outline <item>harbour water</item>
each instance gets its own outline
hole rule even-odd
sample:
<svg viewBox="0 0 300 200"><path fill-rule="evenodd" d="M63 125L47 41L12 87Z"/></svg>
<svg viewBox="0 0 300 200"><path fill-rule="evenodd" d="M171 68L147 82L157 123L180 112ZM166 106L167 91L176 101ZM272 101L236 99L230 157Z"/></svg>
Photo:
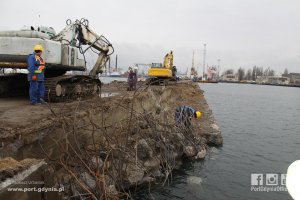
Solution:
<svg viewBox="0 0 300 200"><path fill-rule="evenodd" d="M222 131L224 142L223 148L211 148L209 154L204 161L184 161L180 168L174 171L171 182L168 186L162 187L158 184L151 187L140 190L135 195L135 199L193 199L208 200L231 199L245 199L249 200L266 199L278 200L285 199L291 199L287 191L275 192L251 191L251 186L255 181L251 183L251 174L263 174L262 182L263 186L272 187L266 185L266 183L276 185L276 179L267 179L267 174L277 174L278 180L277 185L281 187L281 174L286 173L288 166L294 161L300 159L300 88L277 87L271 86L240 84L218 83L220 84L200 84L201 87L209 104Z"/></svg>
<svg viewBox="0 0 300 200"><path fill-rule="evenodd" d="M127 78L125 77L100 77L100 81L105 84L107 84L113 81L127 81Z"/></svg>

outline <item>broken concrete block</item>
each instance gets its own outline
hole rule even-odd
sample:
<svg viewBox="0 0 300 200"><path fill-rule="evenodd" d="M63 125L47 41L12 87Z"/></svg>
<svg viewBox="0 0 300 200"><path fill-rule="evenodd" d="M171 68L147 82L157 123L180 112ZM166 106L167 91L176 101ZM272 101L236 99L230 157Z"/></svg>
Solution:
<svg viewBox="0 0 300 200"><path fill-rule="evenodd" d="M197 154L195 158L196 159L204 159L206 155L206 151L207 152L205 148L204 148L200 150Z"/></svg>
<svg viewBox="0 0 300 200"><path fill-rule="evenodd" d="M149 145L148 144L145 139L142 139L138 141L137 148L137 155L139 159L144 160L151 158L153 156L153 152Z"/></svg>
<svg viewBox="0 0 300 200"><path fill-rule="evenodd" d="M188 157L192 157L196 155L197 152L196 151L195 147L191 146L185 146L183 149L184 155Z"/></svg>

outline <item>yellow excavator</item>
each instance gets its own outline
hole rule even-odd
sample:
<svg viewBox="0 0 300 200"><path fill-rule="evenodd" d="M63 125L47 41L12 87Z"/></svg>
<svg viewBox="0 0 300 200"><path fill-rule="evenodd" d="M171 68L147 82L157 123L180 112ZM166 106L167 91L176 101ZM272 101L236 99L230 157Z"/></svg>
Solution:
<svg viewBox="0 0 300 200"><path fill-rule="evenodd" d="M152 63L149 69L148 70L148 81L151 83L157 83L161 84L162 83L166 83L170 80L176 80L176 74L177 70L175 66L173 66L173 53L171 50L170 53L167 53L164 58L163 61L163 63Z"/></svg>

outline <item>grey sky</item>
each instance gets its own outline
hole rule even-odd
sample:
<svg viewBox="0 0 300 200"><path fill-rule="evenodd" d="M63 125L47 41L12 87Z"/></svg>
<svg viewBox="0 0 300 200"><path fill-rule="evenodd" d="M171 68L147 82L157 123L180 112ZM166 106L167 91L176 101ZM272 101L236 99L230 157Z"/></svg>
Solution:
<svg viewBox="0 0 300 200"><path fill-rule="evenodd" d="M83 17L89 19L91 28L96 32L104 35L112 42L116 49L121 67L126 67L137 62L148 63L161 61L165 53L170 50L174 50L174 63L182 70L191 66L193 49L195 49L195 63L201 67L203 50L203 44L207 43L207 61L209 65L217 64L217 59L221 58L221 68L235 68L242 67L249 68L254 65L274 68L278 74L283 72L285 67L294 72L300 72L300 1L296 0L193 0L118 0L79 1L47 0L40 1L25 0L0 0L1 30L10 29L18 29L25 25L38 25L53 26L58 33L65 25L65 20L69 18L73 20Z"/></svg>

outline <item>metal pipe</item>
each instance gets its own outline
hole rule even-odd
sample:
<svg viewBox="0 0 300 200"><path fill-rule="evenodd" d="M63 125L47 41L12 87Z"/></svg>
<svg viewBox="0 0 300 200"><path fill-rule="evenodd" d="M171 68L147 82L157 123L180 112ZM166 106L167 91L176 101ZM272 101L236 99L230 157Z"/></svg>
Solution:
<svg viewBox="0 0 300 200"><path fill-rule="evenodd" d="M47 64L46 62L46 69L57 70L74 71L85 71L85 67L83 66L75 66L77 67L71 66L59 65L51 64ZM27 63L25 62L0 62L0 68L5 68L22 69L27 69Z"/></svg>
<svg viewBox="0 0 300 200"><path fill-rule="evenodd" d="M27 65L26 63L18 62L0 62L0 68L7 68L22 69L27 69Z"/></svg>
<svg viewBox="0 0 300 200"><path fill-rule="evenodd" d="M0 61L3 62L23 62L21 63L25 62L26 64L27 59L27 55L18 55L4 54L0 54Z"/></svg>

